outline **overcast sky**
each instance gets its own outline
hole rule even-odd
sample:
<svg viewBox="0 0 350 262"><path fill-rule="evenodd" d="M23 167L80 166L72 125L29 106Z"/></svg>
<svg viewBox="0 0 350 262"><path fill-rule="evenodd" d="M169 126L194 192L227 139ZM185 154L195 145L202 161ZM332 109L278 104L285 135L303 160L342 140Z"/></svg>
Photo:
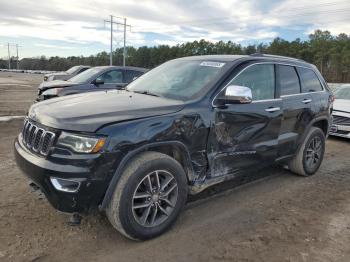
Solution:
<svg viewBox="0 0 350 262"><path fill-rule="evenodd" d="M104 26L103 19L108 19L111 14L122 17L127 17L127 24L131 25L131 31L127 31L127 45L139 46L146 45L150 46L162 44L174 45L189 41L204 39L212 41L229 40L240 43L244 45L270 41L277 36L290 40L297 38L306 39L308 34L317 28L330 30L333 34L345 33L350 34L350 0L312 0L306 1L284 0L198 0L194 1L184 0L144 0L140 1L132 0L119 1L111 0L0 0L0 57L8 56L6 43L19 44L20 57L30 57L42 55L51 56L88 55L109 50L109 25ZM114 47L121 47L123 36L121 27L115 28ZM11 54L15 54L15 47L11 45Z"/></svg>

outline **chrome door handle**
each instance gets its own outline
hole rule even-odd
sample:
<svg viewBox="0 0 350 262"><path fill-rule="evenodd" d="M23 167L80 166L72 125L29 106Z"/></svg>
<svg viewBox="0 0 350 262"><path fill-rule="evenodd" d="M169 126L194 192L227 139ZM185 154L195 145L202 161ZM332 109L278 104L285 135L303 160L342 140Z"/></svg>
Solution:
<svg viewBox="0 0 350 262"><path fill-rule="evenodd" d="M280 111L280 107L271 107L264 110L267 112L273 112Z"/></svg>
<svg viewBox="0 0 350 262"><path fill-rule="evenodd" d="M305 104L307 104L313 101L311 100L313 99L304 99L302 102Z"/></svg>

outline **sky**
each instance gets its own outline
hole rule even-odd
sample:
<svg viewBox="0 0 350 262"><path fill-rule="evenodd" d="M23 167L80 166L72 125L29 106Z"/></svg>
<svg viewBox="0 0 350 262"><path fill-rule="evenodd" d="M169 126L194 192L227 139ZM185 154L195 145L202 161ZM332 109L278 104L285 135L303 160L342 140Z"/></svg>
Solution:
<svg viewBox="0 0 350 262"><path fill-rule="evenodd" d="M18 47L20 57L55 56L89 55L104 51L109 52L110 38L110 25L103 20L110 20L110 15L115 15L114 21L121 23L125 20L116 17L127 18L127 24L132 26L127 31L126 44L137 47L146 45L151 46L164 44L173 45L196 40L204 39L215 42L220 41L232 41L244 45L270 42L274 37L280 37L290 41L300 37L303 41L316 29L328 30L335 35L342 33L350 34L350 0L312 0L306 1L284 0L198 0L194 1L184 0L127 0L123 1L107 0L0 0L0 58L7 57L7 43L10 43L10 54L16 56L16 43ZM114 31L113 44L114 48L123 46L123 27L114 25Z"/></svg>

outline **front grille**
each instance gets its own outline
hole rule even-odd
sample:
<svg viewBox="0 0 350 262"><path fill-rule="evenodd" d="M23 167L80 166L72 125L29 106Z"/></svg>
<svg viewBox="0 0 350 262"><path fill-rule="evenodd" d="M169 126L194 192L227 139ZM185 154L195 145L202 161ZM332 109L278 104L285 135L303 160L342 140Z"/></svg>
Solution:
<svg viewBox="0 0 350 262"><path fill-rule="evenodd" d="M350 118L342 116L334 115L333 116L333 124L340 125L350 126Z"/></svg>
<svg viewBox="0 0 350 262"><path fill-rule="evenodd" d="M55 135L54 133L46 130L38 126L26 119L23 126L22 135L23 144L30 150L36 153L38 153L45 156L47 155L54 141Z"/></svg>

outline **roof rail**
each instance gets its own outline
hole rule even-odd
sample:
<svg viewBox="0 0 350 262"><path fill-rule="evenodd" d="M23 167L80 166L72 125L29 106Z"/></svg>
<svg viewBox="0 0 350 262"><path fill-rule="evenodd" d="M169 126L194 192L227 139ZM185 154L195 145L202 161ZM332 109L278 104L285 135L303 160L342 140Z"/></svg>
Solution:
<svg viewBox="0 0 350 262"><path fill-rule="evenodd" d="M253 53L255 54L251 54L250 56L263 57L277 58L281 58L289 60L294 60L296 61L307 62L301 59L290 57L277 55L273 55L260 53Z"/></svg>

